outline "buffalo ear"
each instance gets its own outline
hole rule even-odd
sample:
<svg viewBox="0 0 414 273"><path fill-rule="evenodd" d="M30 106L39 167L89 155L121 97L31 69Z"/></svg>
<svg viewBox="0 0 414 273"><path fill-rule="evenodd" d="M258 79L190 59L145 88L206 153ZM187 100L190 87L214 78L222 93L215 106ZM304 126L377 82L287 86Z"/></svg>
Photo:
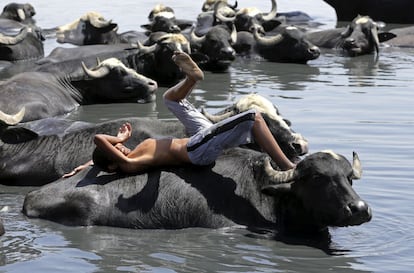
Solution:
<svg viewBox="0 0 414 273"><path fill-rule="evenodd" d="M144 24L139 27L146 29L147 30L151 30L152 28L152 24Z"/></svg>
<svg viewBox="0 0 414 273"><path fill-rule="evenodd" d="M269 185L262 187L261 191L262 193L270 196L274 196L280 194L285 194L290 192L291 190L291 184L293 183L285 183L281 184Z"/></svg>
<svg viewBox="0 0 414 273"><path fill-rule="evenodd" d="M264 27L265 32L268 32L273 30L277 27L283 23L280 20L276 19L272 19L268 21L262 23L263 29Z"/></svg>
<svg viewBox="0 0 414 273"><path fill-rule="evenodd" d="M382 33L378 33L378 37L380 42L384 42L394 38L398 36L397 35L393 33L389 32L380 32Z"/></svg>

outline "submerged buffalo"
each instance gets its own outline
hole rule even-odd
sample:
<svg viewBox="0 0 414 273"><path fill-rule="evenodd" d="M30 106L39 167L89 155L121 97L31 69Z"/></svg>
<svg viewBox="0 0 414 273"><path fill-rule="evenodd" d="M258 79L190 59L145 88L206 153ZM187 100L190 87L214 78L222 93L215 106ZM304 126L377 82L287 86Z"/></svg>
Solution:
<svg viewBox="0 0 414 273"><path fill-rule="evenodd" d="M20 121L22 122L66 114L74 110L81 104L120 102L135 102L139 100L146 102L153 101L157 87L156 82L126 67L117 59L111 58L103 61L91 69L79 63L80 75L65 75L43 72L27 72L18 74L0 84L0 93L3 98L0 102L0 111L4 114L10 115L24 111L23 117Z"/></svg>
<svg viewBox="0 0 414 273"><path fill-rule="evenodd" d="M8 19L0 18L0 60L8 61L12 62L29 60L38 59L44 56L43 38L36 28L31 28L23 24L13 20Z"/></svg>
<svg viewBox="0 0 414 273"><path fill-rule="evenodd" d="M238 225L242 225L252 228L265 228L274 229L286 233L315 233L325 230L329 227L340 227L358 225L370 221L372 216L370 206L358 196L352 187L352 179L358 179L361 175L361 168L359 160L355 153L352 166L343 156L330 152L319 152L308 156L301 161L293 171L287 172L276 171L269 163L265 154L250 149L234 148L228 150L217 159L214 166L198 167L189 165L180 167L155 169L143 174L131 175L102 172L98 167L90 167L69 178L59 180L27 194L22 209L23 213L29 217L47 219L67 225L99 225L146 229L156 228L171 229L194 227L217 228Z"/></svg>
<svg viewBox="0 0 414 273"><path fill-rule="evenodd" d="M352 22L345 27L309 32L306 34L306 38L315 45L322 48L339 49L347 55L351 57L374 53L378 54L380 42L385 41L387 36L385 32L378 33L379 28L382 26L374 21L368 16L359 16L354 18Z"/></svg>

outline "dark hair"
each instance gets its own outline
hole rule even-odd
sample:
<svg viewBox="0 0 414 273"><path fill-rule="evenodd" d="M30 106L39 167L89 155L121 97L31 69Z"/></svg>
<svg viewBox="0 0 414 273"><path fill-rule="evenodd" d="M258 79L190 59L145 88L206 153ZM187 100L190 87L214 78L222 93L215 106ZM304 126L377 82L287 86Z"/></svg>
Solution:
<svg viewBox="0 0 414 273"><path fill-rule="evenodd" d="M106 153L101 150L100 148L96 147L93 152L92 157L92 159L94 164L107 172L109 172L109 165L114 163L113 162L109 157L108 157Z"/></svg>

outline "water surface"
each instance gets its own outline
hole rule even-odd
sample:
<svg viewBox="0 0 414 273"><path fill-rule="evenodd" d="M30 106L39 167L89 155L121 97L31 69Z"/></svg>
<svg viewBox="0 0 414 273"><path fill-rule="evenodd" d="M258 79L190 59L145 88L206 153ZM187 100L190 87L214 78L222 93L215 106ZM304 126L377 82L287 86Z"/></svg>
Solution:
<svg viewBox="0 0 414 273"><path fill-rule="evenodd" d="M253 92L261 94L271 100L292 123L293 128L309 140L311 152L330 149L351 159L353 150L358 152L364 170L362 180L354 182L354 189L372 206L373 221L360 226L330 230L331 243L327 246L324 239L314 242L292 242L278 241L268 234L256 234L239 227L215 230L194 228L179 230L134 230L105 227L69 227L38 219L27 219L20 212L25 194L33 188L0 187L0 216L4 221L7 232L0 240L0 272L155 272L159 273L182 272L399 272L411 272L414 265L414 225L413 184L414 148L413 74L414 50L406 49L381 48L379 59L369 56L348 58L331 51L323 51L321 57L305 65L272 63L256 60L237 59L227 73L215 74L207 72L205 80L199 84L190 99L198 106L203 106L210 112L218 111L243 95ZM120 1L111 3L102 1L38 1L31 1L37 11L36 19L39 25L46 28L71 22L89 10L95 10L118 23L121 31L136 29L147 21L146 16L156 2L150 1ZM99 105L81 107L68 117L75 119L97 122L120 117L143 116L165 119L174 118L163 106L160 95L154 103ZM324 2L319 0L295 1L279 0L280 11L302 10L314 17L325 28L335 26L334 12ZM191 2L179 0L163 2L175 8L177 17L194 18L200 10L202 1ZM270 10L270 4L265 1L239 1L239 6L259 5L262 10ZM59 45L52 41L46 41L47 52ZM166 89L160 87L159 94Z"/></svg>

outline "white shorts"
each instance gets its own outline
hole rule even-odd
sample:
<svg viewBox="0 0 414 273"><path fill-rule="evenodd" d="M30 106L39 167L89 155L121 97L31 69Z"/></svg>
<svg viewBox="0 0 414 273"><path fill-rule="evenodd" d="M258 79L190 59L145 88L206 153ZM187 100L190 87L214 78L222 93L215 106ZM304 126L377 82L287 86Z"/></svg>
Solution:
<svg viewBox="0 0 414 273"><path fill-rule="evenodd" d="M255 120L256 110L252 109L238 114L215 124L210 121L190 103L185 99L179 102L164 100L171 112L175 114L185 127L190 137L187 147L189 157L192 163L196 165L208 165L214 162L217 158L226 148L236 147L253 142L252 132L252 128Z"/></svg>

